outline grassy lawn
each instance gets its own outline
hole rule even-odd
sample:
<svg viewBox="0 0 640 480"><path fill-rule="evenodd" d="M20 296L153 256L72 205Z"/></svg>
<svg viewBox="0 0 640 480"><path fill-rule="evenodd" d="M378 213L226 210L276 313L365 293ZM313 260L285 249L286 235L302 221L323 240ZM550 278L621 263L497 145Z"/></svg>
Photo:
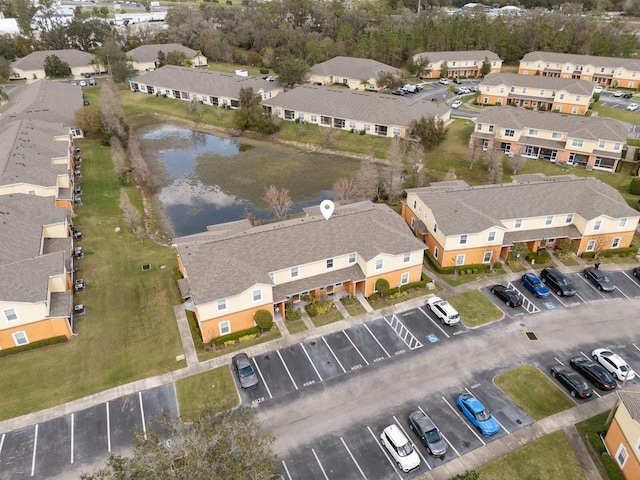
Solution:
<svg viewBox="0 0 640 480"><path fill-rule="evenodd" d="M399 296L394 298L391 296L384 297L373 300L368 300L370 304L374 310L378 310L384 308L403 302L428 295L433 292L425 288L416 288L405 291L406 295Z"/></svg>
<svg viewBox="0 0 640 480"><path fill-rule="evenodd" d="M205 407L209 407L216 412L223 412L237 405L239 401L235 383L230 366L223 366L180 380L176 382L176 391L181 419L188 421L193 421L199 417Z"/></svg>
<svg viewBox="0 0 640 480"><path fill-rule="evenodd" d="M565 266L575 266L579 265L579 262L573 257L563 258L565 259L556 256L554 259L556 263L560 263Z"/></svg>
<svg viewBox="0 0 640 480"><path fill-rule="evenodd" d="M563 431L559 431L541 438L498 459L481 466L477 470L482 480L500 480L525 479L546 480L569 479L576 480L585 478L585 474L577 460L569 443Z"/></svg>
<svg viewBox="0 0 640 480"><path fill-rule="evenodd" d="M0 419L5 419L53 406L122 384L184 367L185 361L176 362L175 357L183 352L172 307L182 301L172 272L177 263L175 253L171 248L159 246L145 238L141 241L130 232L119 205L121 186L111 163L108 149L88 141L76 142L82 150L82 168L83 206L78 208L74 223L83 233L84 258L76 262L78 270L77 277L85 280L87 289L74 300L85 305L87 313L77 319L78 335L66 343L4 357L0 382L3 398ZM125 187L134 205L140 207L140 199L135 187ZM151 264L151 269L143 272L141 264ZM121 228L120 234L113 231L117 227ZM48 388L42 388L44 378Z"/></svg>
<svg viewBox="0 0 640 480"><path fill-rule="evenodd" d="M574 402L566 395L547 377L538 369L531 365L525 365L497 375L494 379L494 383L500 388L521 408L534 420L538 420L575 406Z"/></svg>
<svg viewBox="0 0 640 480"><path fill-rule="evenodd" d="M343 319L343 317L339 310L334 306L330 311L324 314L315 316L310 318L315 327L318 327L339 321Z"/></svg>
<svg viewBox="0 0 640 480"><path fill-rule="evenodd" d="M452 274L448 275L440 274L440 278L450 286L454 287L476 281L493 277L499 277L506 274L504 269L501 267L499 268L495 268L490 272L484 272L476 274L466 275L468 274L463 275L459 274L457 276ZM428 266L430 265L427 262L424 263Z"/></svg>
<svg viewBox="0 0 640 480"><path fill-rule="evenodd" d="M290 334L294 334L303 331L307 330L307 328L303 320L299 319L300 320L287 320L284 322L287 329Z"/></svg>
<svg viewBox="0 0 640 480"><path fill-rule="evenodd" d="M591 108L594 112L598 112L598 116L612 118L636 125L640 124L637 112L628 111L623 109L617 108L608 107L598 103L594 103Z"/></svg>
<svg viewBox="0 0 640 480"><path fill-rule="evenodd" d="M503 318L503 312L482 293L478 290L471 291L451 296L446 299L459 313L462 323L468 327L477 327Z"/></svg>
<svg viewBox="0 0 640 480"><path fill-rule="evenodd" d="M352 303L347 305L343 304L346 309L351 316L357 316L366 313L366 309L359 303L361 302L355 302L357 303Z"/></svg>
<svg viewBox="0 0 640 480"><path fill-rule="evenodd" d="M603 413L579 423L576 426L581 438L586 445L591 454L595 464L603 479L618 480L625 480L616 462L607 453L600 436L606 432L606 421L610 412L603 412Z"/></svg>

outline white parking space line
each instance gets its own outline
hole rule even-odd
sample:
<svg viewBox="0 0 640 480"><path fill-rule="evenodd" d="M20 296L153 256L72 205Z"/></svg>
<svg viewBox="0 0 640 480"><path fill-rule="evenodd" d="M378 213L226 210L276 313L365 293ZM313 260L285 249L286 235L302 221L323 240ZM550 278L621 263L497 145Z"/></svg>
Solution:
<svg viewBox="0 0 640 480"><path fill-rule="evenodd" d="M292 480L292 478L284 460L282 460L282 464L286 474L289 480Z"/></svg>
<svg viewBox="0 0 640 480"><path fill-rule="evenodd" d="M439 432L445 441L452 449L456 454L459 458L460 454L450 441L447 439L442 431ZM428 417L427 413L421 408L423 407L418 406L418 408L424 415ZM435 425L435 421L434 423L432 419L431 420L434 424ZM438 428L436 424L436 426L440 431L439 426Z"/></svg>
<svg viewBox="0 0 640 480"><path fill-rule="evenodd" d="M614 287L616 291L620 293L627 299L631 298L628 296L621 290L617 287Z"/></svg>
<svg viewBox="0 0 640 480"><path fill-rule="evenodd" d="M509 430L507 430L493 413L492 414L492 415L496 421L504 431L508 434L510 434ZM467 388L464 389L470 394L476 396ZM486 404L485 407L486 409Z"/></svg>
<svg viewBox="0 0 640 480"><path fill-rule="evenodd" d="M564 303L560 296L557 295L549 289L552 297L560 303L563 307L567 307L567 304Z"/></svg>
<svg viewBox="0 0 640 480"><path fill-rule="evenodd" d="M320 381L323 381L323 379L318 371L302 343L300 343L300 345L302 348L310 363L314 370Z"/></svg>
<svg viewBox="0 0 640 480"><path fill-rule="evenodd" d="M356 346L346 332L346 331L342 330L343 333L360 356L367 365L369 365L369 363Z"/></svg>
<svg viewBox="0 0 640 480"><path fill-rule="evenodd" d="M364 327L365 327L372 337L376 342L382 349L387 356L388 357L390 357L390 355L387 351L382 345L371 331L367 325L368 324L364 323Z"/></svg>
<svg viewBox="0 0 640 480"><path fill-rule="evenodd" d="M257 362L255 360L254 362L255 366L260 378L266 389L270 399L272 399L273 398L269 388L261 372Z"/></svg>
<svg viewBox="0 0 640 480"><path fill-rule="evenodd" d="M73 464L74 462L74 437L75 417L73 412L71 415L71 446L70 451L71 449L70 456L70 463Z"/></svg>
<svg viewBox="0 0 640 480"><path fill-rule="evenodd" d="M39 425L37 423L35 426L34 438L34 442L32 458L31 474L32 478L35 474L36 450L37 451L38 430Z"/></svg>
<svg viewBox="0 0 640 480"><path fill-rule="evenodd" d="M561 365L564 366L566 365L560 360L556 357L553 358Z"/></svg>
<svg viewBox="0 0 640 480"><path fill-rule="evenodd" d="M581 279L603 298L605 298L605 295L599 290L589 281L583 276L580 276Z"/></svg>
<svg viewBox="0 0 640 480"><path fill-rule="evenodd" d="M312 452L320 468L325 479L325 480L329 480L321 463L314 449L312 447Z"/></svg>
<svg viewBox="0 0 640 480"><path fill-rule="evenodd" d="M620 273L623 273L626 277L630 279L634 285L636 285L637 288L640 288L640 284L638 284L637 280L633 279L636 278L623 271Z"/></svg>
<svg viewBox="0 0 640 480"><path fill-rule="evenodd" d="M358 470L364 479L367 480L367 477L366 477L358 463L352 454L345 441L344 441L342 437L340 437L340 439L343 445L347 451L352 460L356 466Z"/></svg>
<svg viewBox="0 0 640 480"><path fill-rule="evenodd" d="M417 308L438 328L446 337L446 338L450 338L450 336L446 331L441 328L439 324L432 319L431 318L422 308L422 307Z"/></svg>
<svg viewBox="0 0 640 480"><path fill-rule="evenodd" d="M107 436L108 448L108 452L111 452L111 446L110 427L110 423L109 406L109 402L106 402L106 413L107 419L106 417L107 423Z"/></svg>
<svg viewBox="0 0 640 480"><path fill-rule="evenodd" d="M5 435L3 432L1 439L0 437L0 456L1 454L5 438L6 433Z"/></svg>
<svg viewBox="0 0 640 480"><path fill-rule="evenodd" d="M443 400L449 407L454 413L462 422L474 435L483 445L487 445L484 441L469 424L467 419L463 417L462 417L460 413L448 402L444 396L440 396Z"/></svg>
<svg viewBox="0 0 640 480"><path fill-rule="evenodd" d="M378 437L374 434L369 426L367 426L367 428L373 437L375 442L383 453L385 457L390 463L398 478L402 480L402 477L399 472L396 466L395 462L391 460L388 453L385 449L381 443L380 438Z"/></svg>
<svg viewBox="0 0 640 480"><path fill-rule="evenodd" d="M640 351L640 349L636 344L632 343L633 347L637 349L636 350ZM1 450L1 443L0 445L0 452Z"/></svg>
<svg viewBox="0 0 640 480"><path fill-rule="evenodd" d="M143 403L141 392L139 392L139 401L141 413L142 424L144 439L147 440L146 421L145 423Z"/></svg>
<svg viewBox="0 0 640 480"><path fill-rule="evenodd" d="M289 377L296 390L298 390L298 387L289 370L280 353L279 350L276 350L277 353Z"/></svg>
<svg viewBox="0 0 640 480"><path fill-rule="evenodd" d="M432 468L425 457L423 455L412 440L406 431L403 427L398 420L395 415L393 417L395 421L398 426L402 431L407 439L410 441L414 449L427 466L430 471Z"/></svg>
<svg viewBox="0 0 640 480"><path fill-rule="evenodd" d="M346 373L346 370L333 351L329 345L324 337L321 337L325 344L336 361L337 363L343 371L343 373Z"/></svg>

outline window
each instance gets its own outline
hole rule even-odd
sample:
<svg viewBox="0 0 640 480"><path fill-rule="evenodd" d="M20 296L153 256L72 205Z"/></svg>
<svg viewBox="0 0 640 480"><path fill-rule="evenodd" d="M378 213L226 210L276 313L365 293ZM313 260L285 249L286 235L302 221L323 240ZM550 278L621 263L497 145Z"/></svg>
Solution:
<svg viewBox="0 0 640 480"><path fill-rule="evenodd" d="M574 139L576 138L572 139L572 144L571 142L572 147L582 148L584 143L585 142L581 139Z"/></svg>
<svg viewBox="0 0 640 480"><path fill-rule="evenodd" d="M257 289L252 292L253 300L254 302L259 301L262 299L262 294L261 289Z"/></svg>
<svg viewBox="0 0 640 480"><path fill-rule="evenodd" d="M567 214L565 221L566 224L568 224L572 223L573 219L573 214Z"/></svg>
<svg viewBox="0 0 640 480"><path fill-rule="evenodd" d="M620 444L620 445L617 452L615 456L617 462L621 469L622 468L623 468L627 460L628 456L628 454L623 444Z"/></svg>
<svg viewBox="0 0 640 480"><path fill-rule="evenodd" d="M317 115L312 114L310 120L312 123L316 123L317 121Z"/></svg>
<svg viewBox="0 0 640 480"><path fill-rule="evenodd" d="M611 247L613 249L618 248L620 244L621 240L621 237L615 237L612 242Z"/></svg>
<svg viewBox="0 0 640 480"><path fill-rule="evenodd" d="M621 143L614 143L613 149L616 151L620 150L621 148Z"/></svg>
<svg viewBox="0 0 640 480"><path fill-rule="evenodd" d="M437 259L439 256L439 249L438 247L434 247L434 257Z"/></svg>
<svg viewBox="0 0 640 480"><path fill-rule="evenodd" d="M594 225L593 230L596 231L600 230L602 222L601 220L597 220Z"/></svg>
<svg viewBox="0 0 640 480"><path fill-rule="evenodd" d="M226 310L227 308L226 299L221 299L217 301L217 307L218 311Z"/></svg>
<svg viewBox="0 0 640 480"><path fill-rule="evenodd" d="M586 247L586 251L588 251L589 252L594 250L595 246L595 240L592 239L591 241L590 239Z"/></svg>
<svg viewBox="0 0 640 480"><path fill-rule="evenodd" d="M562 137L562 133L558 132L552 132L552 139L561 139Z"/></svg>
<svg viewBox="0 0 640 480"><path fill-rule="evenodd" d="M482 125L484 124L478 123L476 126L476 130L479 131L483 130L482 129Z"/></svg>
<svg viewBox="0 0 640 480"><path fill-rule="evenodd" d="M604 149L606 146L606 141L602 140L600 140L598 146L599 149Z"/></svg>
<svg viewBox="0 0 640 480"><path fill-rule="evenodd" d="M415 219L413 218L411 218L411 223L410 225L413 230L415 226Z"/></svg>
<svg viewBox="0 0 640 480"><path fill-rule="evenodd" d="M529 129L528 134L530 136L537 136L539 133L540 132L536 129Z"/></svg>
<svg viewBox="0 0 640 480"><path fill-rule="evenodd" d="M491 133L493 133L494 129L494 125L489 125L488 130Z"/></svg>
<svg viewBox="0 0 640 480"><path fill-rule="evenodd" d="M575 115L576 114L578 113L578 107L573 107L571 113Z"/></svg>
<svg viewBox="0 0 640 480"><path fill-rule="evenodd" d="M24 345L29 343L26 333L27 332L21 331L19 331L12 334L14 341L16 346Z"/></svg>
<svg viewBox="0 0 640 480"><path fill-rule="evenodd" d="M626 226L627 220L626 218L621 218L619 222L619 228L622 228Z"/></svg>
<svg viewBox="0 0 640 480"><path fill-rule="evenodd" d="M409 252L405 253L404 252L403 259L403 263L409 263L411 259L411 253Z"/></svg>
<svg viewBox="0 0 640 480"><path fill-rule="evenodd" d="M370 131L370 125L368 124L364 124L364 131L366 132Z"/></svg>
<svg viewBox="0 0 640 480"><path fill-rule="evenodd" d="M5 309L4 312L3 311L6 321L13 321L18 320L18 317L16 312L15 309L11 308L9 309Z"/></svg>
<svg viewBox="0 0 640 480"><path fill-rule="evenodd" d="M484 97L483 99L483 103L486 104L488 104L488 97Z"/></svg>
<svg viewBox="0 0 640 480"><path fill-rule="evenodd" d="M551 225L553 221L553 216L547 216L545 221L545 225Z"/></svg>
<svg viewBox="0 0 640 480"><path fill-rule="evenodd" d="M348 263L351 264L355 263L356 261L356 253L350 253L348 257Z"/></svg>
<svg viewBox="0 0 640 480"><path fill-rule="evenodd" d="M381 270L383 267L383 259L377 259L375 265L375 269L377 270Z"/></svg>
<svg viewBox="0 0 640 480"><path fill-rule="evenodd" d="M354 121L349 121L349 127L351 130L355 130L356 128L356 122Z"/></svg>
<svg viewBox="0 0 640 480"><path fill-rule="evenodd" d="M517 229L521 228L523 220L521 219L516 219L515 221L514 228Z"/></svg>
<svg viewBox="0 0 640 480"><path fill-rule="evenodd" d="M485 88L485 92L488 93L490 93L491 88L490 86L486 86Z"/></svg>
<svg viewBox="0 0 640 480"><path fill-rule="evenodd" d="M460 240L459 241L460 245L465 245L467 243L468 235L466 234L464 234L460 236Z"/></svg>
<svg viewBox="0 0 640 480"><path fill-rule="evenodd" d="M490 263L492 258L492 251L485 251L483 257L483 263Z"/></svg>
<svg viewBox="0 0 640 480"><path fill-rule="evenodd" d="M433 232L436 233L437 233L438 227L436 222L434 222L433 227Z"/></svg>
<svg viewBox="0 0 640 480"><path fill-rule="evenodd" d="M565 96L564 92L563 94L562 92L559 96L559 100L564 100Z"/></svg>
<svg viewBox="0 0 640 480"><path fill-rule="evenodd" d="M576 100L578 103L581 99L581 96L579 95L576 96Z"/></svg>
<svg viewBox="0 0 640 480"><path fill-rule="evenodd" d="M512 129L505 129L504 136L507 137L514 137L515 135L515 131Z"/></svg>
<svg viewBox="0 0 640 480"><path fill-rule="evenodd" d="M491 242L495 241L496 233L493 231L492 231L488 233L488 241Z"/></svg>
<svg viewBox="0 0 640 480"><path fill-rule="evenodd" d="M524 87L522 89L522 94L526 94L527 93L527 89L528 88Z"/></svg>
<svg viewBox="0 0 640 480"><path fill-rule="evenodd" d="M291 268L290 273L291 278L295 278L299 276L299 267L296 266Z"/></svg>
<svg viewBox="0 0 640 480"><path fill-rule="evenodd" d="M219 330L220 336L225 335L231 333L230 321L226 320L219 323Z"/></svg>
<svg viewBox="0 0 640 480"><path fill-rule="evenodd" d="M555 238L551 238L547 239L547 244L551 244L555 243L556 238L555 240Z"/></svg>
<svg viewBox="0 0 640 480"><path fill-rule="evenodd" d="M465 261L465 256L464 254L460 254L456 256L456 266L459 266L464 265Z"/></svg>
<svg viewBox="0 0 640 480"><path fill-rule="evenodd" d="M399 137L400 135L400 129L398 128L393 128L393 137Z"/></svg>
<svg viewBox="0 0 640 480"><path fill-rule="evenodd" d="M334 264L334 259L332 258L326 260L326 268L329 269L333 268Z"/></svg>
<svg viewBox="0 0 640 480"><path fill-rule="evenodd" d="M402 274L401 277L400 285L407 285L405 284L409 283L409 272L406 272Z"/></svg>

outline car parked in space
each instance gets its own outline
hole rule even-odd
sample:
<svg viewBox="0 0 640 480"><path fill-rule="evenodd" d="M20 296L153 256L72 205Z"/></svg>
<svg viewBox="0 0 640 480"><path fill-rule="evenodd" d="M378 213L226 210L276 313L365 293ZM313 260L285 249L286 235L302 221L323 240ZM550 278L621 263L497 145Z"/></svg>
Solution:
<svg viewBox="0 0 640 480"><path fill-rule="evenodd" d="M444 85L448 85L449 83L449 81L445 78L440 78L439 81L440 84Z"/></svg>
<svg viewBox="0 0 640 480"><path fill-rule="evenodd" d="M596 94L602 94L604 90L604 88L600 85L596 85L594 88L593 92Z"/></svg>
<svg viewBox="0 0 640 480"><path fill-rule="evenodd" d="M455 100L451 105L451 108L454 109L458 109L462 104L463 103L459 100Z"/></svg>
<svg viewBox="0 0 640 480"><path fill-rule="evenodd" d="M618 90L613 93L613 97L621 97L623 96L623 92Z"/></svg>
<svg viewBox="0 0 640 480"><path fill-rule="evenodd" d="M485 436L491 436L497 434L500 428L498 423L492 415L478 399L470 393L466 392L458 396L456 403L458 407L474 426Z"/></svg>
<svg viewBox="0 0 640 480"><path fill-rule="evenodd" d="M462 83L460 79L457 77L456 76L453 80L454 83L458 85L460 85Z"/></svg>
<svg viewBox="0 0 640 480"><path fill-rule="evenodd" d="M427 300L427 307L441 320L443 324L452 325L459 323L460 317L456 309L448 303L448 302L437 296L433 296Z"/></svg>
<svg viewBox="0 0 640 480"><path fill-rule="evenodd" d="M405 96L406 94L406 92L402 89L398 89L394 91L393 90L392 95Z"/></svg>
<svg viewBox="0 0 640 480"><path fill-rule="evenodd" d="M569 392L572 397L583 398L591 397L592 392L584 380L582 376L575 371L562 366L553 366L551 369L551 376L559 381Z"/></svg>
<svg viewBox="0 0 640 480"><path fill-rule="evenodd" d="M501 284L498 284L491 287L491 292L508 306L515 308L521 305L521 299L516 291Z"/></svg>
<svg viewBox="0 0 640 480"><path fill-rule="evenodd" d="M623 93L622 98L629 99L633 97L633 94L629 92L625 92L627 93Z"/></svg>
<svg viewBox="0 0 640 480"><path fill-rule="evenodd" d="M584 377L596 387L601 390L608 391L616 389L618 385L616 381L603 366L581 355L570 358L570 366Z"/></svg>
<svg viewBox="0 0 640 480"><path fill-rule="evenodd" d="M627 111L636 111L638 108L638 104L636 103L630 103L626 108Z"/></svg>
<svg viewBox="0 0 640 480"><path fill-rule="evenodd" d="M610 280L603 272L598 269L593 267L583 269L583 273L585 278L601 291L607 292L611 292L615 290L615 286Z"/></svg>
<svg viewBox="0 0 640 480"><path fill-rule="evenodd" d="M563 296L567 297L576 295L576 290L572 283L567 278L567 277L554 267L547 267L542 270L540 274L541 280L546 284L549 289L553 291L559 296Z"/></svg>
<svg viewBox="0 0 640 480"><path fill-rule="evenodd" d="M592 351L592 358L599 363L616 379L620 381L629 380L635 378L635 373L623 359L617 354L606 348L600 348Z"/></svg>
<svg viewBox="0 0 640 480"><path fill-rule="evenodd" d="M640 279L640 267L635 267L632 271L633 276L637 278L638 279Z"/></svg>
<svg viewBox="0 0 640 480"><path fill-rule="evenodd" d="M79 86L84 87L86 87L87 86L87 82L84 80L80 80L79 82Z"/></svg>
<svg viewBox="0 0 640 480"><path fill-rule="evenodd" d="M259 385L259 379L246 353L239 353L232 358L233 369L239 381L241 387L246 390L254 389Z"/></svg>
<svg viewBox="0 0 640 480"><path fill-rule="evenodd" d="M430 454L437 457L445 455L447 448L447 444L440 432L430 418L420 411L415 411L409 415L408 419L409 427L417 436Z"/></svg>
<svg viewBox="0 0 640 480"><path fill-rule="evenodd" d="M409 440L402 431L396 424L392 424L384 429L380 436L381 442L392 457L400 469L405 472L410 472L419 468L420 464L420 457Z"/></svg>
<svg viewBox="0 0 640 480"><path fill-rule="evenodd" d="M537 275L533 273L524 273L521 278L521 284L537 297L540 298L545 298L550 295L550 291Z"/></svg>

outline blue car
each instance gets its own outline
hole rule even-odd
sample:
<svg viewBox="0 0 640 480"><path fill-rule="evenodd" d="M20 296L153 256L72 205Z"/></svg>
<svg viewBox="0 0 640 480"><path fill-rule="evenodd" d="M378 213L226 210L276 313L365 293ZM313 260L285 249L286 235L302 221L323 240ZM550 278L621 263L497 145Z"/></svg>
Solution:
<svg viewBox="0 0 640 480"><path fill-rule="evenodd" d="M458 398L456 402L457 406L475 427L485 436L491 436L497 434L500 428L498 423L492 415L476 397L469 393L462 393Z"/></svg>
<svg viewBox="0 0 640 480"><path fill-rule="evenodd" d="M525 273L521 278L522 285L526 287L529 291L539 298L544 298L550 296L550 291L541 280L539 277L532 273Z"/></svg>

